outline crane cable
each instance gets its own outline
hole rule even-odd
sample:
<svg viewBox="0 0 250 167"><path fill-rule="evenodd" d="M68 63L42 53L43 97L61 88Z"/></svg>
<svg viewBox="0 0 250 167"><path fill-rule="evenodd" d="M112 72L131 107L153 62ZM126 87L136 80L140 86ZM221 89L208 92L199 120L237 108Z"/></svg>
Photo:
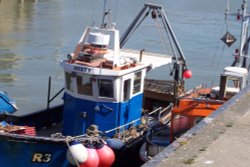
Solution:
<svg viewBox="0 0 250 167"><path fill-rule="evenodd" d="M160 35L160 41L162 45L163 48L166 52L167 54L169 51L167 45L166 41L165 43L164 40L164 36L162 31L161 28L160 24L157 18L159 17L155 18L157 19L153 19L157 29ZM164 28L166 32L167 36L166 38L168 38L169 42L172 43L171 38L170 40L170 36L168 32L165 27ZM171 77L173 74L172 74L173 72L173 67L170 67L170 65L168 66L171 72L170 73ZM170 45L172 49L173 51L173 49L172 45ZM173 53L174 55L174 52Z"/></svg>
<svg viewBox="0 0 250 167"><path fill-rule="evenodd" d="M162 45L163 49L164 48L167 53L168 51L168 50L166 42L164 42L164 37L162 32L161 29L160 22L159 24L158 19L154 19L154 22L157 29L159 33L160 37L160 41ZM169 35L167 32L167 34L169 40Z"/></svg>

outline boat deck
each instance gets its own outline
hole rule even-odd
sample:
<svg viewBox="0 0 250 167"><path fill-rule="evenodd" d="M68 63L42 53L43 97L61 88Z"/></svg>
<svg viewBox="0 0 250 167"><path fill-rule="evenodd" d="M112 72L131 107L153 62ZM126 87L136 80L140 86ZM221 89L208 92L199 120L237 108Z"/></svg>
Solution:
<svg viewBox="0 0 250 167"><path fill-rule="evenodd" d="M170 103L174 103L177 95L180 96L183 94L184 90L184 86L175 85L175 81L171 80L162 80L146 79L144 85L144 109L152 110L153 103L159 102L158 103L159 106L166 107Z"/></svg>

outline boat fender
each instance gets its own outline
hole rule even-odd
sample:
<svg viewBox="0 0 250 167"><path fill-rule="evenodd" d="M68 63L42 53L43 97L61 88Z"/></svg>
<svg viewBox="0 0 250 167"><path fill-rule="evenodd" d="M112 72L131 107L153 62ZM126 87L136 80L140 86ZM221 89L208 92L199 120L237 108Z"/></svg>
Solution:
<svg viewBox="0 0 250 167"><path fill-rule="evenodd" d="M186 69L186 70L183 71L183 76L185 79L189 79L192 78L192 74L191 70Z"/></svg>
<svg viewBox="0 0 250 167"><path fill-rule="evenodd" d="M108 167L112 166L113 162L114 164L115 159L115 155L113 150L105 144L101 143L97 143L96 146L96 150L99 157L99 163L98 167Z"/></svg>
<svg viewBox="0 0 250 167"><path fill-rule="evenodd" d="M117 139L113 139L109 138L110 139L106 139L107 145L108 146L112 149L115 150L119 150L123 149L125 145L124 144L121 140Z"/></svg>
<svg viewBox="0 0 250 167"><path fill-rule="evenodd" d="M75 163L81 164L85 162L87 160L88 156L88 152L85 146L82 144L76 141L69 143L69 147L66 154L67 160L68 160L70 164L75 165L77 164Z"/></svg>
<svg viewBox="0 0 250 167"><path fill-rule="evenodd" d="M86 161L79 166L81 167L98 167L99 163L99 157L95 147L92 145L86 145L87 150L88 154L88 157Z"/></svg>

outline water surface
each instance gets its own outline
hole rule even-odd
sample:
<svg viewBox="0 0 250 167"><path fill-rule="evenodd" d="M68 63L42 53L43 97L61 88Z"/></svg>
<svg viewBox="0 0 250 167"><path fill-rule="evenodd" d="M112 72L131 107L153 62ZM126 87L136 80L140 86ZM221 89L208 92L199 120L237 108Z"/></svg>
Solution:
<svg viewBox="0 0 250 167"><path fill-rule="evenodd" d="M48 77L52 76L52 95L63 87L63 75L61 67L59 66L60 60L64 59L68 53L72 51L84 28L88 25L94 24L98 25L101 23L103 8L103 1L97 0L75 0L71 1L65 0L0 0L0 90L5 91L16 100L21 112L26 113L46 107ZM226 30L223 14L226 6L226 0L212 0L208 1L192 0L152 0L146 2L161 4L164 8L167 14L188 62L188 66L193 72L193 78L187 81L187 87L193 87L201 83L207 83L218 82L218 72L222 71L224 65L232 63L232 52L237 47L237 43L228 52L226 46L223 50L223 43L219 40ZM128 0L124 1L120 0L116 1L112 0L113 19L122 33L142 7L146 1L142 0ZM146 22L133 37L125 47L131 47L141 49L150 49L154 51L162 51L158 41L159 37L155 32L157 32L155 23ZM150 73L150 77L165 79L169 79L169 67L164 67L154 72ZM229 23L229 30L236 36L239 28L236 19L232 19ZM236 11L239 2L232 1L230 5L232 10ZM59 97L52 105L62 101Z"/></svg>

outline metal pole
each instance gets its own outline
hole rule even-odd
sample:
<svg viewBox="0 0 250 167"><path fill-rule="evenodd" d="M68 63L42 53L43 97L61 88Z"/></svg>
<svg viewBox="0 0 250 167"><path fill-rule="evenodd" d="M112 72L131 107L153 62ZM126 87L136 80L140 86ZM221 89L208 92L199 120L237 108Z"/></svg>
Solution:
<svg viewBox="0 0 250 167"><path fill-rule="evenodd" d="M50 98L51 86L51 76L49 76L48 84L48 88L47 101L47 109L49 109Z"/></svg>
<svg viewBox="0 0 250 167"><path fill-rule="evenodd" d="M134 29L134 26L135 28L137 22L142 15L145 11L147 7L146 5L145 5L138 14L129 26L125 32L122 36L120 40L120 48L121 46L121 49L127 40L128 35L130 34L132 29Z"/></svg>

